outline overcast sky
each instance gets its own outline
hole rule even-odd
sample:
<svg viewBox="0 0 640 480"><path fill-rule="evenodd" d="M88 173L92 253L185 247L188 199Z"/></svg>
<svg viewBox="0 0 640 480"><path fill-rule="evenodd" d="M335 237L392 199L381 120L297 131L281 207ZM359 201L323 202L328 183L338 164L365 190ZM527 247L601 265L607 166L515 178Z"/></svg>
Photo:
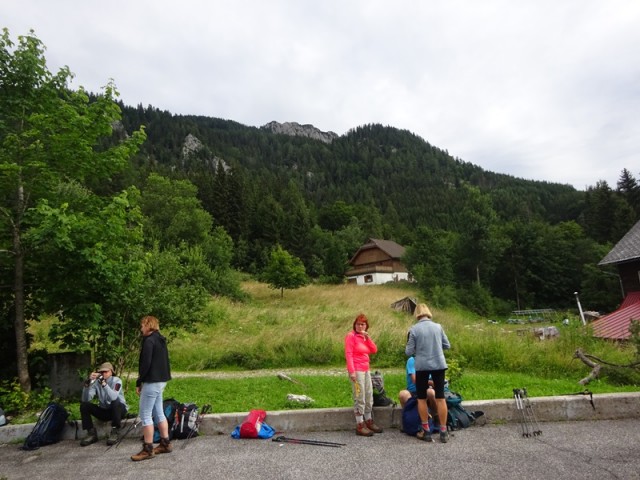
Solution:
<svg viewBox="0 0 640 480"><path fill-rule="evenodd" d="M614 189L624 167L640 181L640 0L287 0L112 0L105 2L86 0L1 0L0 25L8 28L13 40L33 29L45 45L47 62L52 72L67 64L76 76L72 85L96 92L113 78L125 104L152 106L178 114L196 114L233 120L249 126L261 126L270 121L306 123L341 135L360 125L378 123L408 130L453 156L495 172L531 179L570 184L581 190L603 179Z"/></svg>

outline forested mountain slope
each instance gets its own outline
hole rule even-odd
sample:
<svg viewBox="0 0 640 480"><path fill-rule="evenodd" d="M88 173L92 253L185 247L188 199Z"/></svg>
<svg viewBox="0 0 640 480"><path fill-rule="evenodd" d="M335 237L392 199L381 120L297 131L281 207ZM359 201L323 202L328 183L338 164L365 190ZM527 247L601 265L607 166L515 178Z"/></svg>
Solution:
<svg viewBox="0 0 640 480"><path fill-rule="evenodd" d="M448 234L451 251L438 251L434 241L419 257L406 259L417 267L430 263L426 256L448 258L444 286L484 285L491 294L529 305L565 304L566 292L557 295L559 282L568 284L566 291L579 289L584 278L583 265L595 265L602 254L628 230L638 217L637 184L632 176L627 190L613 189L602 181L584 192L567 185L527 180L489 171L455 157L408 131L378 124L358 126L341 136L318 139L272 132L269 125L261 128L249 127L233 121L201 116L176 115L150 107L122 107L124 128L129 132L144 124L148 138L137 159L134 173L142 179L149 170L192 181L197 186L203 206L231 236L236 244L235 266L255 273L264 266L265 253L277 243L301 259L312 277L340 277L347 259L367 237L389 238L411 247L428 231ZM552 260L537 258L541 248L549 248L554 242L549 236L569 242L586 242L588 248L558 245L564 256L564 273L556 272L541 279L540 267ZM428 291L438 283L438 271L419 279ZM565 253L573 252L574 261L567 260Z"/></svg>

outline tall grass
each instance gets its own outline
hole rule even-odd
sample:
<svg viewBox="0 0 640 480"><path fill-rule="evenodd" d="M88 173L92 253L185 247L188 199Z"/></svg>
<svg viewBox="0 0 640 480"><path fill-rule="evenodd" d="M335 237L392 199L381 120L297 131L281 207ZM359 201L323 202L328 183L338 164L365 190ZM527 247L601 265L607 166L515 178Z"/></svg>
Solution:
<svg viewBox="0 0 640 480"><path fill-rule="evenodd" d="M411 316L392 310L390 304L403 296L416 294L412 289L387 288L380 286L359 287L354 285L311 285L292 291L285 291L284 298L280 299L279 293L258 282L245 282L244 287L252 299L245 303L234 303L224 299L214 299L210 307L217 321L199 325L196 335L184 334L172 342L172 362L178 369L191 370L230 368L249 369L300 366L334 366L344 362L343 346L344 336L351 330L353 321L360 312L365 313L370 321L370 332L378 344L380 353L375 358L380 366L390 365L397 366L403 363L406 332L412 322Z"/></svg>
<svg viewBox="0 0 640 480"><path fill-rule="evenodd" d="M410 284L360 286L352 285L312 285L286 292L283 299L278 292L258 282L248 281L243 284L251 299L244 303L235 303L226 299L213 299L208 323L199 323L196 334L181 333L171 344L171 358L174 369L188 371L213 370L247 370L268 368L344 366L343 340L358 313L365 313L370 321L370 333L378 345L378 353L372 357L372 368L403 368L405 361L404 348L407 331L415 321L411 315L393 310L389 305L407 295L428 303ZM564 312L558 317L570 319L570 325L555 324L561 332L558 338L541 341L530 332L534 325L495 324L463 310L441 310L433 307L434 320L442 324L452 344L452 349L446 354L466 371L475 371L521 373L551 379L559 377L581 379L589 373L589 368L573 356L578 347L595 356L620 364L632 362L635 352L633 348L593 338L581 323L576 312Z"/></svg>
<svg viewBox="0 0 640 480"><path fill-rule="evenodd" d="M225 298L213 298L203 319L193 319L197 332L171 331L170 353L173 370L180 371L247 370L300 367L344 367L344 336L351 330L353 321L360 312L365 313L370 320L370 333L378 346L378 353L372 357L372 369L402 369L405 363L404 347L408 330L415 320L411 315L393 310L389 305L405 296L414 297L420 302L431 303L408 283L361 286L351 285L311 285L295 290L286 290L282 299L280 293L259 282L248 280L242 283L249 300L239 303ZM497 372L520 373L547 379L566 378L578 380L589 374L589 368L573 357L577 348L613 363L626 364L635 360L635 349L630 345L621 345L593 338L580 321L577 312L560 312L556 318L570 318L570 325L554 324L561 330L558 338L540 341L530 331L539 324L524 325L494 324L486 319L460 309L441 310L431 305L435 321L442 324L452 344L447 358L467 372ZM38 347L54 351L58 347L47 342L45 331L50 324L43 322L30 326ZM616 374L618 382L628 381L627 376Z"/></svg>

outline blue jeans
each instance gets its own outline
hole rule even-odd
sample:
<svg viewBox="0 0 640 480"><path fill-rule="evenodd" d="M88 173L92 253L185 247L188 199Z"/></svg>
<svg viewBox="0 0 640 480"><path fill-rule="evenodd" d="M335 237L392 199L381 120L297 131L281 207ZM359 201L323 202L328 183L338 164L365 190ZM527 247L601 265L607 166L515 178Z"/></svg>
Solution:
<svg viewBox="0 0 640 480"><path fill-rule="evenodd" d="M146 426L153 425L154 421L157 425L166 419L163 409L163 392L166 386L167 382L156 382L154 383L143 383L140 394L139 405L139 413L143 427Z"/></svg>

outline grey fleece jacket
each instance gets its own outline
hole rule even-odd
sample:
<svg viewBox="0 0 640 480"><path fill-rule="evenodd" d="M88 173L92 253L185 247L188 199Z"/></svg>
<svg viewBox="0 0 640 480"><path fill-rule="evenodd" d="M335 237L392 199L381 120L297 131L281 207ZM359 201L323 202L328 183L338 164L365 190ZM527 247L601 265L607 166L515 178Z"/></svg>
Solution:
<svg viewBox="0 0 640 480"><path fill-rule="evenodd" d="M444 354L444 350L449 349L450 345L449 341L441 325L434 322L430 319L425 317L421 319L410 328L404 354L408 356L415 356L415 367L416 371L424 371L443 370L448 368Z"/></svg>
<svg viewBox="0 0 640 480"><path fill-rule="evenodd" d="M107 409L111 402L119 399L128 411L128 406L125 399L123 385L121 379L116 376L111 376L107 381L107 385L103 387L100 383L96 381L88 387L83 388L81 400L84 402L90 402L96 395L98 398L100 407Z"/></svg>

